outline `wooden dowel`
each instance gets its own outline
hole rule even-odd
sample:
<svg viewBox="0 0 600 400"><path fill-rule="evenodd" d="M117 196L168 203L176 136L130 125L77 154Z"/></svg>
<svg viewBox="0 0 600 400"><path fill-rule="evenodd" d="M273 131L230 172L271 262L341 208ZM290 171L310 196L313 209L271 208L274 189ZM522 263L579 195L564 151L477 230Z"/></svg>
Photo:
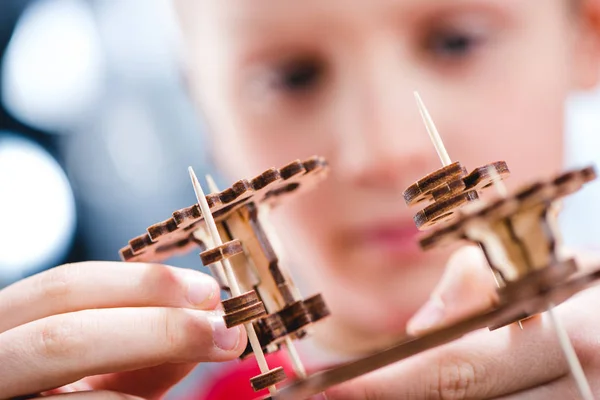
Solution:
<svg viewBox="0 0 600 400"><path fill-rule="evenodd" d="M306 379L307 375L306 370L293 343L289 336L286 336L285 340L286 348L291 359L294 370L299 378Z"/></svg>
<svg viewBox="0 0 600 400"><path fill-rule="evenodd" d="M286 349L290 357L295 372L301 379L305 379L307 376L306 370L299 356L295 346L288 335L285 339ZM214 193L215 192L219 192L219 189L216 183L210 174L207 174L205 177L210 191Z"/></svg>
<svg viewBox="0 0 600 400"><path fill-rule="evenodd" d="M191 166L188 169L199 205L206 223L215 245L219 246L223 244L206 198L201 186ZM258 338L252 323L244 323L247 335L261 372L263 374L269 372L269 367L263 352ZM229 287L233 296L236 297L242 294L229 259L225 259L220 261L227 277ZM274 384L268 388L271 395L275 395L277 390Z"/></svg>
<svg viewBox="0 0 600 400"><path fill-rule="evenodd" d="M583 400L594 400L594 396L591 389L573 346L563 325L554 313L554 304L550 302L547 312L552 325L557 334L561 348L568 363L570 371L576 383L578 389Z"/></svg>
<svg viewBox="0 0 600 400"><path fill-rule="evenodd" d="M434 124L432 119L425 106L418 92L416 90L414 93L420 113L424 122L427 131L439 157L444 167L445 166L450 165L452 162L446 150L442 140Z"/></svg>
<svg viewBox="0 0 600 400"><path fill-rule="evenodd" d="M489 165L488 168L488 172L495 188L498 193L502 198L506 198L508 195L508 191L502 179L493 165Z"/></svg>

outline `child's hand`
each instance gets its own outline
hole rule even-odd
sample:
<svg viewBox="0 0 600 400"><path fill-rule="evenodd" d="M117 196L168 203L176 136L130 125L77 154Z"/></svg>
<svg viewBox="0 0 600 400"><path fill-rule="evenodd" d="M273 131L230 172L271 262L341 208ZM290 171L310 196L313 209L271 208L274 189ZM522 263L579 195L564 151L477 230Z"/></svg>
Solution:
<svg viewBox="0 0 600 400"><path fill-rule="evenodd" d="M198 362L231 360L241 354L246 344L246 335L240 327L226 329L220 314L214 310L220 301L218 284L210 276L194 271L158 265L131 263L88 262L61 266L18 282L0 291L0 398L8 398L60 388L50 393L62 393L79 390L114 391L120 394L84 392L73 398L132 398L128 395L158 398L188 373Z"/></svg>
<svg viewBox="0 0 600 400"><path fill-rule="evenodd" d="M486 329L475 332L447 345L439 347L334 388L327 392L329 399L479 399L501 398L506 399L576 399L579 395L559 345L555 331L545 315L524 321L522 332L516 324L490 332ZM450 323L476 311L489 307L496 300L494 279L478 248L464 248L453 256L443 277L430 302L419 311L408 324L409 331L416 334ZM596 287L585 291L557 307L556 312L566 328L595 394L600 396L600 356L598 358L600 326L596 305L600 302L600 288ZM600 257L577 254L581 267L587 268L600 266Z"/></svg>

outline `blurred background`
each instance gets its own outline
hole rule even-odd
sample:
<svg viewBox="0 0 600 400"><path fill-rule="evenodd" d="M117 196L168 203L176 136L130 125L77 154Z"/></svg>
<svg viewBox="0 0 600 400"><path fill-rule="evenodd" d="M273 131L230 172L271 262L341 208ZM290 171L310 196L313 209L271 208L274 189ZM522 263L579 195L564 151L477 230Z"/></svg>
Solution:
<svg viewBox="0 0 600 400"><path fill-rule="evenodd" d="M118 250L152 224L169 217L172 211L195 203L186 168L191 164L199 174L212 172L203 139L203 127L187 97L181 73L177 30L168 0L1 0L0 5L0 288L28 275L67 262L86 260L118 260ZM570 100L566 130L568 167L600 161L600 90L595 93L575 96ZM600 243L600 223L591 223L585 229L569 225L572 214L600 215L595 204L600 204L600 185L594 183L568 201L562 223L570 243L591 246ZM195 252L171 263L183 267L198 268L200 263Z"/></svg>
<svg viewBox="0 0 600 400"><path fill-rule="evenodd" d="M188 100L182 82L174 21L168 1L156 0L97 1L93 0L1 0L0 5L0 254L0 287L24 276L66 262L85 260L118 260L118 251L133 237L143 233L147 226L170 217L170 212L195 203L186 167L191 164L200 173L208 172L201 128ZM180 266L197 266L199 258L195 254L177 261Z"/></svg>

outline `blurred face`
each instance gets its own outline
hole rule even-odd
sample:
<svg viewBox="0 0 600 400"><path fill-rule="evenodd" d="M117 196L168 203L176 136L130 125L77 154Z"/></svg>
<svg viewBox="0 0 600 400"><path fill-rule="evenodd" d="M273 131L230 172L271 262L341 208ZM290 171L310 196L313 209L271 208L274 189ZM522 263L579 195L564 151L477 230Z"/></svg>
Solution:
<svg viewBox="0 0 600 400"><path fill-rule="evenodd" d="M401 192L415 181L442 166L423 125L412 93L418 89L436 124L452 160L461 162L469 170L494 161L506 160L513 175L506 183L511 187L556 171L561 165L563 117L563 102L571 89L593 84L596 66L591 56L592 36L584 27L582 14L567 0L547 0L542 8L537 2L517 0L311 0L301 1L233 0L200 2L180 1L180 12L188 47L190 83L213 133L214 152L220 167L232 180L317 154L326 157L331 167L329 177L313 191L277 209L274 222L293 262L293 274L324 294L333 313L331 325L348 335L384 338L402 332L406 321L426 299L444 268L447 250L419 251L412 217L417 210L407 208Z"/></svg>

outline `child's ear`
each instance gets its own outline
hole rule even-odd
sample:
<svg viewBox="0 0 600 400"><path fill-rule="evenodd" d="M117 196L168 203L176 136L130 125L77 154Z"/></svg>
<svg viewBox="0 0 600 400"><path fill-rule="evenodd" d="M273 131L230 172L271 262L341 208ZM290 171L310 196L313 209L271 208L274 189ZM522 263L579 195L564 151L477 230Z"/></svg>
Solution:
<svg viewBox="0 0 600 400"><path fill-rule="evenodd" d="M575 50L575 69L574 84L576 89L581 90L592 89L599 83L600 79L600 0L583 0L581 5L579 30L576 37Z"/></svg>

